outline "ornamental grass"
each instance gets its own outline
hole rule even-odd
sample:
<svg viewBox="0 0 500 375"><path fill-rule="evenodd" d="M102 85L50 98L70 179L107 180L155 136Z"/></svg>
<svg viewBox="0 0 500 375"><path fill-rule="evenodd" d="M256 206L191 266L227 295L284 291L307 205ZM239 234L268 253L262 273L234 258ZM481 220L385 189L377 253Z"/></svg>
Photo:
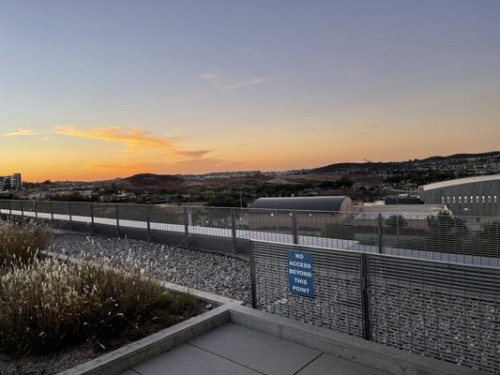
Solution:
<svg viewBox="0 0 500 375"><path fill-rule="evenodd" d="M22 233L28 233L32 241L18 241L26 246L23 252L20 244L11 247L17 250L16 254L22 254L15 257L6 251L4 263L9 266L0 267L0 352L23 354L28 353L47 353L67 345L89 342L103 349L107 349L103 343L128 335L132 338L140 338L142 327L156 325L162 328L169 326L199 313L199 304L193 296L168 292L136 265L125 262L121 265L112 267L110 260L97 258L92 261L83 261L79 263L66 262L52 258L40 259L30 250L43 242L34 241L35 232L23 232L29 229L8 225L1 226L0 235L4 243L12 244L17 236L12 233L19 229ZM7 234L1 233L7 228Z"/></svg>
<svg viewBox="0 0 500 375"><path fill-rule="evenodd" d="M12 263L19 264L27 264L33 261L38 251L43 249L48 245L49 237L47 229L42 226L33 226L18 222L12 221L0 221L0 268L9 267Z"/></svg>

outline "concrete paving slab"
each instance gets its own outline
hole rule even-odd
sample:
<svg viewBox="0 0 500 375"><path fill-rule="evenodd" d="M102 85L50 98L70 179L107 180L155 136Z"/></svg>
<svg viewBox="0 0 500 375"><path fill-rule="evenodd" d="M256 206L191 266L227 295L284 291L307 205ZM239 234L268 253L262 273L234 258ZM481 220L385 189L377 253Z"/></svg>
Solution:
<svg viewBox="0 0 500 375"><path fill-rule="evenodd" d="M250 329L237 325L229 323L213 331L192 340L188 343L266 374L279 375L292 375L301 369L321 354L322 352Z"/></svg>
<svg viewBox="0 0 500 375"><path fill-rule="evenodd" d="M229 360L188 344L185 344L176 348L169 352L164 353L142 364L136 366L128 371L136 371L137 373L126 373L121 375L147 375L184 375L211 374L244 375L262 375L257 372Z"/></svg>
<svg viewBox="0 0 500 375"><path fill-rule="evenodd" d="M389 373L378 370L344 359L324 353L303 369L296 375L390 375Z"/></svg>
<svg viewBox="0 0 500 375"><path fill-rule="evenodd" d="M134 370L127 370L127 371L121 374L122 375L143 375L138 372Z"/></svg>

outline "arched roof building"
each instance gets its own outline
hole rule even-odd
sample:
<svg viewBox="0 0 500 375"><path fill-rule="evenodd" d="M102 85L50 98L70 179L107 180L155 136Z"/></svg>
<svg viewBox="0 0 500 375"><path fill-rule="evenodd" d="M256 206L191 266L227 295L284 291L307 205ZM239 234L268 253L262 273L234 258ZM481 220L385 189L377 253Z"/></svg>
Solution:
<svg viewBox="0 0 500 375"><path fill-rule="evenodd" d="M500 174L492 175L464 178L439 182L421 186L419 187L418 194L425 203L439 203L444 204L456 215L483 216L500 216Z"/></svg>
<svg viewBox="0 0 500 375"><path fill-rule="evenodd" d="M320 197L297 197L275 198L259 198L250 205L250 209L267 209L278 210L301 211L322 211L349 212L352 208L352 201L350 197L346 196L322 196Z"/></svg>
<svg viewBox="0 0 500 375"><path fill-rule="evenodd" d="M249 228L261 230L270 229L293 230L294 225L302 233L309 232L321 233L326 224L341 222L352 211L352 201L350 197L346 196L325 196L321 197L302 197L280 198L260 198L255 201L249 207Z"/></svg>

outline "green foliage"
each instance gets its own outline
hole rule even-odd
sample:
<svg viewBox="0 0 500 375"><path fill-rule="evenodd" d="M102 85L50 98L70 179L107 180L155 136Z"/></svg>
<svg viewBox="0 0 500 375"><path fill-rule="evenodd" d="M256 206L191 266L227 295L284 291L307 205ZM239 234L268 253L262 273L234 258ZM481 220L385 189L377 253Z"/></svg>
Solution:
<svg viewBox="0 0 500 375"><path fill-rule="evenodd" d="M500 222L496 221L490 223L485 223L483 226L483 240L484 244L483 245L486 250L496 256L500 256Z"/></svg>
<svg viewBox="0 0 500 375"><path fill-rule="evenodd" d="M428 228L431 234L437 234L441 235L450 233L455 227L455 221L449 212L445 211L440 211L437 216L430 216L426 218Z"/></svg>
<svg viewBox="0 0 500 375"><path fill-rule="evenodd" d="M355 240L355 233L352 227L348 225L343 224L339 223L330 223L325 225L320 236L325 237L343 239L351 240Z"/></svg>
<svg viewBox="0 0 500 375"><path fill-rule="evenodd" d="M41 226L31 226L23 223L12 221L4 221L0 223L0 268L6 267L18 264L27 264L32 262L37 252L43 249L47 246L49 237L47 229Z"/></svg>
<svg viewBox="0 0 500 375"><path fill-rule="evenodd" d="M426 218L428 229L426 235L426 249L433 251L438 251L457 252L457 249L462 246L460 238L455 235L456 228L455 221L449 212L445 211L441 211L437 216L430 216Z"/></svg>
<svg viewBox="0 0 500 375"><path fill-rule="evenodd" d="M399 229L400 230L402 230L408 226L408 222L407 221L403 216L399 215L391 215L385 222L388 228L395 231Z"/></svg>

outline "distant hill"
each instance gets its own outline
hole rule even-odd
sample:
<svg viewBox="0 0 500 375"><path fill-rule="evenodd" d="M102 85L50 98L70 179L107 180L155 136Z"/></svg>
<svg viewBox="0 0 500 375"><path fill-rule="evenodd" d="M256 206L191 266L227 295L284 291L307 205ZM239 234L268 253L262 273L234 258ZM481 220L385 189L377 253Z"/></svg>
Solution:
<svg viewBox="0 0 500 375"><path fill-rule="evenodd" d="M483 158L500 157L500 151L495 151L491 152L475 154L469 154L465 153L455 154L448 156L435 156L424 159L418 161L426 162L431 161L452 160L460 159L479 158Z"/></svg>
<svg viewBox="0 0 500 375"><path fill-rule="evenodd" d="M171 189L177 189L183 185L185 181L182 177L171 175L162 175L147 173L134 175L126 178L121 179L117 184L119 187L124 188L128 190L148 190Z"/></svg>
<svg viewBox="0 0 500 375"><path fill-rule="evenodd" d="M371 162L355 163L351 162L337 163L309 170L308 173L320 173L343 172L347 170L361 169L374 171L382 169L396 169L404 167L409 167L415 165L422 165L424 164L445 162L459 163L468 159L476 158L500 158L500 151L474 154L456 154L448 156L433 156L422 160L417 159L408 161L390 162Z"/></svg>

